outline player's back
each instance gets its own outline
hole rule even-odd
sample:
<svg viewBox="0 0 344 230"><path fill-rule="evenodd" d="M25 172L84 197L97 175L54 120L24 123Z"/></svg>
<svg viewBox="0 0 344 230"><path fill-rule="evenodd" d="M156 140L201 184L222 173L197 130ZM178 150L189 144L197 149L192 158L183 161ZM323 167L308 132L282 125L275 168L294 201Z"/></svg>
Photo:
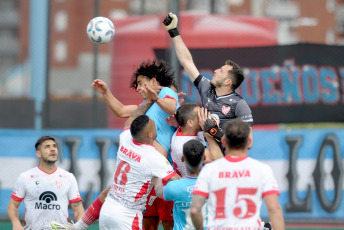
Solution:
<svg viewBox="0 0 344 230"><path fill-rule="evenodd" d="M262 199L265 195L273 193L279 194L278 187L272 171L270 167L258 161L248 157L231 157L227 156L204 166L197 182L197 189L195 189L195 194L208 194L208 212L209 220L208 224L209 228L217 227L246 228L254 229L259 227L260 219L260 210L262 203Z"/></svg>
<svg viewBox="0 0 344 230"><path fill-rule="evenodd" d="M120 142L117 155L116 168L111 187L109 192L109 196L126 207L140 210L144 210L147 197L152 187L151 184L151 179L154 177L159 177L164 178L170 173L174 173L168 161L157 151L153 145L139 143L132 139L129 128L120 135ZM166 168L170 171L165 170Z"/></svg>
<svg viewBox="0 0 344 230"><path fill-rule="evenodd" d="M168 201L174 201L173 215L174 221L174 230L191 229L195 229L192 223L190 213L190 207L192 199L192 195L195 185L197 177L191 177L186 175L185 178L170 182L165 186L163 191L164 199ZM204 222L204 226L207 226L206 206L205 204L203 208Z"/></svg>

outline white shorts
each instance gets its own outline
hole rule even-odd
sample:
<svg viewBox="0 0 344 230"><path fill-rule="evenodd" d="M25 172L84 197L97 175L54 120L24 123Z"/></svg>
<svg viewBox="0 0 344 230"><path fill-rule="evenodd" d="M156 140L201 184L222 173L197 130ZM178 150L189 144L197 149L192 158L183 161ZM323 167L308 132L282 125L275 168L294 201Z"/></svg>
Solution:
<svg viewBox="0 0 344 230"><path fill-rule="evenodd" d="M130 229L135 230L142 230L142 211L138 210L130 209L125 207L111 198L107 197L101 209L99 219L99 230L126 230Z"/></svg>

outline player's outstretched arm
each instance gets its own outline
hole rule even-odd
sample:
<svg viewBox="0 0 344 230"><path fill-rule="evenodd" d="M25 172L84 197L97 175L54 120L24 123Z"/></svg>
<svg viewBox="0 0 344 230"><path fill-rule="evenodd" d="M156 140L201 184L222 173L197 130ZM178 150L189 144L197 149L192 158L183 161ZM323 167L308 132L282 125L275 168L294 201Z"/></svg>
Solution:
<svg viewBox="0 0 344 230"><path fill-rule="evenodd" d="M131 124L134 120L136 118L141 115L144 115L146 112L150 107L153 103L151 100L147 100L139 106L130 116L125 123L124 128L125 128L131 125Z"/></svg>
<svg viewBox="0 0 344 230"><path fill-rule="evenodd" d="M77 222L80 218L81 218L84 213L84 208L82 202L83 201L79 201L79 202L72 203L71 206L74 213L74 217Z"/></svg>
<svg viewBox="0 0 344 230"><path fill-rule="evenodd" d="M193 61L192 55L179 34L178 28L177 27L178 23L178 19L176 15L172 13L169 13L165 18L163 21L163 24L170 35L172 39L178 59L181 64L189 77L190 77L191 81L193 82L199 75L200 74Z"/></svg>
<svg viewBox="0 0 344 230"><path fill-rule="evenodd" d="M22 226L20 221L19 219L18 208L21 202L15 200L11 198L9 203L7 213L10 220L13 226L13 230L24 230L23 226Z"/></svg>
<svg viewBox="0 0 344 230"><path fill-rule="evenodd" d="M266 204L268 211L270 220L272 225L272 229L277 230L285 230L285 224L282 209L278 201L278 198L276 194L272 194L264 197L264 200Z"/></svg>
<svg viewBox="0 0 344 230"><path fill-rule="evenodd" d="M123 105L111 92L104 81L99 79L95 79L91 85L95 90L102 94L104 98L107 105L111 110L117 117L126 118L128 118L132 113L134 111L137 109L137 105Z"/></svg>
<svg viewBox="0 0 344 230"><path fill-rule="evenodd" d="M206 197L200 195L194 194L193 193L193 198L191 203L190 212L192 222L196 230L203 230L203 221L202 208L205 203L206 199Z"/></svg>

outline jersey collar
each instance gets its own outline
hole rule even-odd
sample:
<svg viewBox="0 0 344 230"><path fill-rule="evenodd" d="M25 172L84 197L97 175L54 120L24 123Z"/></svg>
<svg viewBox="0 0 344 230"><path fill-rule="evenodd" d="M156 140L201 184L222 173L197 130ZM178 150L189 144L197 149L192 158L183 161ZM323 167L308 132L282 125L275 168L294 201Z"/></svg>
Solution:
<svg viewBox="0 0 344 230"><path fill-rule="evenodd" d="M247 156L234 156L226 155L228 156L223 157L230 162L239 162L244 160L249 157Z"/></svg>

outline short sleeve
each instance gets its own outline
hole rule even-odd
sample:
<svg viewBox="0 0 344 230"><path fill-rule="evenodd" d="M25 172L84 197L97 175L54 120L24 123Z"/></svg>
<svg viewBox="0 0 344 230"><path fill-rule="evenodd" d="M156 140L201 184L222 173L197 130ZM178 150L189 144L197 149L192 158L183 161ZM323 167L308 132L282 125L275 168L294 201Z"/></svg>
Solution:
<svg viewBox="0 0 344 230"><path fill-rule="evenodd" d="M81 201L82 201L78 188L77 182L75 177L74 175L70 173L71 186L70 187L68 195L69 202L70 204L75 203Z"/></svg>
<svg viewBox="0 0 344 230"><path fill-rule="evenodd" d="M200 195L205 197L208 198L209 194L209 188L208 177L209 171L207 165L205 165L201 171L196 182L196 184L193 193L194 194Z"/></svg>
<svg viewBox="0 0 344 230"><path fill-rule="evenodd" d="M252 126L254 122L251 110L245 100L244 101L243 99L238 102L236 107L235 112L236 117L240 117L243 121L248 123Z"/></svg>
<svg viewBox="0 0 344 230"><path fill-rule="evenodd" d="M14 189L11 195L11 198L17 201L21 202L24 198L26 194L25 191L25 177L23 173L18 177L18 178L15 185Z"/></svg>
<svg viewBox="0 0 344 230"><path fill-rule="evenodd" d="M177 181L172 181L170 182L164 187L163 192L163 196L164 200L168 201L172 201L175 200L176 191L177 191L179 190L175 188L175 182Z"/></svg>
<svg viewBox="0 0 344 230"><path fill-rule="evenodd" d="M177 175L176 174L168 160L159 153L157 151L155 155L154 153L154 158L152 158L152 166L151 170L154 177L162 178L165 182L167 181L175 175Z"/></svg>
<svg viewBox="0 0 344 230"><path fill-rule="evenodd" d="M163 90L162 88L159 94L159 97L163 99L167 97L168 98L170 98L176 100L178 104L178 97L177 93L173 91L173 90L168 87L164 87Z"/></svg>
<svg viewBox="0 0 344 230"><path fill-rule="evenodd" d="M278 195L280 194L277 182L275 178L272 170L270 166L266 165L265 166L265 172L264 177L263 192L262 197L273 194L277 194Z"/></svg>

